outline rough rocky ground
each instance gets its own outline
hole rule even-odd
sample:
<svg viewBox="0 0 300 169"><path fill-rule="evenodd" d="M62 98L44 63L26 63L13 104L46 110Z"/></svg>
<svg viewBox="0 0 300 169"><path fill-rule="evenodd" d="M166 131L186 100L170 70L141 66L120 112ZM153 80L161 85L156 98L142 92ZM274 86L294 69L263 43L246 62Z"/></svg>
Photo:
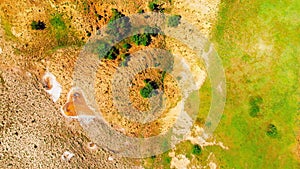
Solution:
<svg viewBox="0 0 300 169"><path fill-rule="evenodd" d="M44 91L40 84L32 74L23 70L16 68L1 70L2 81L1 86L0 101L1 99L0 119L1 123L0 128L1 133L0 142L0 168L88 168L122 168L126 167L130 168L138 165L123 159L118 158L108 152L101 149L94 150L90 150L88 144L90 141L85 135L77 122L66 121L59 111L60 107L58 104L54 104L47 94ZM69 161L64 161L60 158L65 151L70 151L76 155ZM108 161L109 156L113 156L115 160Z"/></svg>

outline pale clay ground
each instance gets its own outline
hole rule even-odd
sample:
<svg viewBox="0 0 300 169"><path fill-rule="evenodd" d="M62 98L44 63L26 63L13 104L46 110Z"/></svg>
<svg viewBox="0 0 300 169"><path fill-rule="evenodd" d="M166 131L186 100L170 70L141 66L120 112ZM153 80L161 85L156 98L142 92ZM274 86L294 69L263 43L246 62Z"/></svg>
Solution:
<svg viewBox="0 0 300 169"><path fill-rule="evenodd" d="M41 167L46 166L55 168L64 166L66 168L77 167L88 161L90 166L94 166L98 163L102 163L106 167L118 166L122 168L126 166L132 168L133 163L126 160L117 158L110 154L94 147L92 152L88 146L84 146L78 149L78 145L88 145L89 141L87 138L77 139L82 135L82 131L77 131L78 127L73 121L65 120L60 113L60 106L64 104L66 100L66 95L71 88L72 76L74 61L76 60L78 53L72 49L58 50L52 54L52 57L45 60L40 60L42 64L34 62L33 67L42 70L48 69L55 77L62 87L62 92L57 103L53 103L43 91L41 87L31 75L22 69L13 67L26 67L27 62L20 62L22 56L13 53L14 47L18 45L13 42L4 40L4 32L2 28L0 31L1 39L0 51L1 59L1 74L6 83L5 86L1 86L1 100L11 100L10 106L17 105L21 108L27 104L21 100L34 100L38 97L43 97L39 99L44 101L44 103L30 103L36 105L28 109L32 113L31 117L36 119L39 124L33 124L33 126L38 125L33 131L29 128L21 125L19 121L12 120L10 124L6 124L0 126L1 131L5 126L12 125L11 129L2 131L6 133L0 139L3 146L8 148L12 146L11 150L0 151L0 161L4 159L4 163L0 162L0 166L11 161L13 166ZM209 38L211 30L211 26L214 24L218 9L219 0L208 0L198 1L174 0L174 7L171 13L178 14L198 27L200 31L205 37ZM21 21L20 27L12 26L11 31L17 37L25 38L24 41L30 40L31 32L22 28L27 27L27 23L22 21L24 16L31 18L31 20L37 17L36 14L31 12L35 8L42 10L41 15L46 12L41 5L16 13L16 20ZM182 56L186 59L194 58L195 54L184 46L167 39L167 47L171 49L174 53ZM171 168L183 168L188 167L189 161L184 155L171 154L172 158ZM225 149L227 148L222 143L212 142L200 142L196 135L192 136L188 139L203 146L218 145ZM69 152L72 156L69 163L65 163L61 162L59 157L65 152ZM69 13L76 13L76 7L68 5ZM198 80L203 81L206 73L201 70L193 70L193 72L202 74L204 78ZM85 23L85 19L81 17L75 18L80 22L74 22L74 24ZM11 93L17 92L22 95L17 100ZM216 168L216 164L212 161L208 161L210 168ZM11 118L15 116L15 110L9 109ZM37 144L37 150L27 147L32 144ZM1 114L7 112L6 108L1 106ZM52 8L56 7L55 3L50 0L49 3ZM15 131L19 128L21 128L18 135L14 136ZM23 118L23 114L27 118L23 112L17 118ZM17 142L11 142L9 138L14 138ZM39 74L42 75L45 71L37 71ZM20 85L13 87L17 81ZM8 116L0 116L2 120ZM63 11L63 5L58 8ZM46 125L47 131L42 130ZM28 91L33 91L29 96ZM43 106L43 111L38 108ZM53 140L48 140L45 138L52 138ZM25 159L28 153L30 156ZM22 139L17 136L22 135ZM29 82L35 85L27 84ZM35 131L40 128L39 132ZM10 97L6 95L10 93ZM15 158L12 154L16 154ZM48 165L44 163L48 161ZM61 58L62 54L65 57ZM21 151L17 150L24 149ZM26 132L31 131L31 133Z"/></svg>

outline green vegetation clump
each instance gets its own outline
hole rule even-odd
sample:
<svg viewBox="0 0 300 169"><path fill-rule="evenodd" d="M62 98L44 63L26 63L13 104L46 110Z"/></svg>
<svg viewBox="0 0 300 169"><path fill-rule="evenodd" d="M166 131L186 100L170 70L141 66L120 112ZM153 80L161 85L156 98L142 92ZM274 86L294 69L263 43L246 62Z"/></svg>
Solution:
<svg viewBox="0 0 300 169"><path fill-rule="evenodd" d="M121 46L127 51L132 47L129 43L126 43Z"/></svg>
<svg viewBox="0 0 300 169"><path fill-rule="evenodd" d="M250 110L249 115L252 117L256 117L257 115L260 111L260 104L262 104L263 100L260 96L255 96L257 97L251 97L249 101L250 106Z"/></svg>
<svg viewBox="0 0 300 169"><path fill-rule="evenodd" d="M62 18L62 15L60 14L54 14L50 20L50 24L57 30L59 31L63 31L67 28L65 23Z"/></svg>
<svg viewBox="0 0 300 169"><path fill-rule="evenodd" d="M50 23L52 27L52 30L54 33L59 45L65 45L67 41L68 36L68 32L67 27L64 21L63 20L62 15L60 14L53 14L51 20L50 18Z"/></svg>
<svg viewBox="0 0 300 169"><path fill-rule="evenodd" d="M152 11L158 11L159 9L159 5L156 3L152 1L153 2L149 2L148 6L151 12Z"/></svg>
<svg viewBox="0 0 300 169"><path fill-rule="evenodd" d="M143 82L145 82L145 87L143 87L140 91L141 96L144 98L148 98L152 97L155 93L152 92L156 89L158 89L158 86L156 82L155 81L151 81L148 79L147 79Z"/></svg>
<svg viewBox="0 0 300 169"><path fill-rule="evenodd" d="M151 42L152 41L151 36L157 36L157 35L162 33L160 29L157 27L152 27L148 26L144 28L144 32L146 33L141 34L137 34L131 37L131 40L137 45L139 45L148 46Z"/></svg>
<svg viewBox="0 0 300 169"><path fill-rule="evenodd" d="M131 40L137 45L139 45L148 46L151 42L151 38L150 34L137 34L133 36L132 36Z"/></svg>
<svg viewBox="0 0 300 169"><path fill-rule="evenodd" d="M193 145L192 152L192 154L196 155L200 155L202 151L201 147L198 145Z"/></svg>
<svg viewBox="0 0 300 169"><path fill-rule="evenodd" d="M110 35L115 37L117 41L118 40L123 39L123 38L130 30L131 26L129 18L124 15L118 11L119 10L113 8L112 11L112 16L109 21L106 32L107 33Z"/></svg>
<svg viewBox="0 0 300 169"><path fill-rule="evenodd" d="M161 74L162 75L161 78L161 82L163 83L167 72L166 71L162 71Z"/></svg>
<svg viewBox="0 0 300 169"><path fill-rule="evenodd" d="M46 27L45 23L39 20L40 21L32 21L31 26L32 30L44 30Z"/></svg>
<svg viewBox="0 0 300 169"><path fill-rule="evenodd" d="M130 55L129 53L124 53L120 55L122 62L121 61L121 66L124 66L122 67L127 66L128 66L128 63Z"/></svg>
<svg viewBox="0 0 300 169"><path fill-rule="evenodd" d="M104 42L98 42L97 46L96 51L97 52L100 59L102 58L111 60L116 59L119 53L118 49L117 48L113 46L111 47L108 43Z"/></svg>
<svg viewBox="0 0 300 169"><path fill-rule="evenodd" d="M157 0L154 0L148 3L148 9L149 7L150 11L159 12L164 12L165 9L161 7L163 6L159 3L158 2Z"/></svg>
<svg viewBox="0 0 300 169"><path fill-rule="evenodd" d="M143 9L139 9L137 13L141 14L145 12L144 11Z"/></svg>
<svg viewBox="0 0 300 169"><path fill-rule="evenodd" d="M269 124L267 130L266 135L272 138L276 138L278 136L278 132L276 126L273 124Z"/></svg>
<svg viewBox="0 0 300 169"><path fill-rule="evenodd" d="M83 5L84 9L83 7L85 13L89 13L90 11L90 6L86 0L85 2L84 0Z"/></svg>
<svg viewBox="0 0 300 169"><path fill-rule="evenodd" d="M163 164L167 166L169 166L172 160L172 158L168 156L167 156L163 158L164 162Z"/></svg>
<svg viewBox="0 0 300 169"><path fill-rule="evenodd" d="M149 34L153 36L156 36L160 34L162 34L162 32L159 27L153 27L147 26L144 28L144 33L145 31L148 35Z"/></svg>
<svg viewBox="0 0 300 169"><path fill-rule="evenodd" d="M167 23L169 27L176 27L180 24L181 16L179 15L173 15L168 18L168 22Z"/></svg>

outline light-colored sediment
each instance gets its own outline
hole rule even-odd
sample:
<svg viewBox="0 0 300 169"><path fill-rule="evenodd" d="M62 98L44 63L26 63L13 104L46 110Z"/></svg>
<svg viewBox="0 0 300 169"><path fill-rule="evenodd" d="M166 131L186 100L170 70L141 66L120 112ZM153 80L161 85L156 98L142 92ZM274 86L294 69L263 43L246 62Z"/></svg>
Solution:
<svg viewBox="0 0 300 169"><path fill-rule="evenodd" d="M170 152L169 154L170 158L171 156L172 158L170 166L171 168L180 169L187 169L189 164L190 164L190 161L185 155L181 154L176 155L175 152Z"/></svg>
<svg viewBox="0 0 300 169"><path fill-rule="evenodd" d="M196 125L195 124L193 134L189 136L188 136L186 140L188 140L192 142L190 143L197 144L203 148L203 147L210 146L218 146L225 150L227 150L230 148L226 146L222 143L224 142L217 142L216 139L211 138L209 138L214 140L212 141L207 141L207 138L205 138L205 132L203 128Z"/></svg>
<svg viewBox="0 0 300 169"><path fill-rule="evenodd" d="M58 81L57 83L56 77L51 73L49 72L46 72L42 78L42 82L46 92L50 95L53 101L54 102L55 102L59 99L62 89L62 88Z"/></svg>

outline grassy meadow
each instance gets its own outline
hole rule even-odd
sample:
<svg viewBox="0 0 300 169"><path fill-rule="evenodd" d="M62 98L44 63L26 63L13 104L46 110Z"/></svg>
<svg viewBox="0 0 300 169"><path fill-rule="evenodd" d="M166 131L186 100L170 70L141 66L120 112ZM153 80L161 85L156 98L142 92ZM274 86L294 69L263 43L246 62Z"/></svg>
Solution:
<svg viewBox="0 0 300 169"><path fill-rule="evenodd" d="M216 147L209 148L215 153L221 168L299 168L299 161L296 156L296 138L299 133L299 98L300 38L300 1L294 0L283 0L279 1L265 0L243 1L226 0L221 2L218 21L214 29L213 36L213 40L220 57L222 58L226 74L227 82L227 100L225 110L221 121L215 133L216 137L231 149L227 150L222 150ZM276 129L270 129L270 125L274 125ZM257 102L252 100L259 98Z"/></svg>

